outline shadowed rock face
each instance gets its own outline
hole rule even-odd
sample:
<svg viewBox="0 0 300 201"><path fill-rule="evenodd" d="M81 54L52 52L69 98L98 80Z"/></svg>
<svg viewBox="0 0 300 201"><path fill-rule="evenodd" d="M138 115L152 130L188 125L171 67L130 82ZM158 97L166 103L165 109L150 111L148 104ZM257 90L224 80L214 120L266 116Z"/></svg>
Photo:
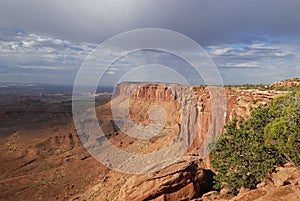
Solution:
<svg viewBox="0 0 300 201"><path fill-rule="evenodd" d="M173 164L162 170L157 172L140 176L134 176L129 179L121 189L118 200L130 200L134 201L149 200L189 200L194 197L199 197L204 193L212 189L213 181L213 173L209 170L205 170L198 158L188 158L182 159L174 164Z"/></svg>

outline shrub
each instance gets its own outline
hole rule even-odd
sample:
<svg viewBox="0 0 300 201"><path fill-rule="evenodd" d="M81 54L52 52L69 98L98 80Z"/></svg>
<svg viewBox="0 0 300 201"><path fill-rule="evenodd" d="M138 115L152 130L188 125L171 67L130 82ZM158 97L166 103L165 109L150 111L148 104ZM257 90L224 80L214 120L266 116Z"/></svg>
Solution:
<svg viewBox="0 0 300 201"><path fill-rule="evenodd" d="M221 135L212 152L212 164L217 172L215 179L215 188L220 189L226 183L232 186L236 192L239 187L254 188L265 177L267 173L274 170L275 165L283 164L285 161L289 161L296 165L300 164L300 127L300 92L295 92L275 98L268 107L264 107L260 106L253 110L248 120L241 120L239 127L236 118L225 126L225 132Z"/></svg>
<svg viewBox="0 0 300 201"><path fill-rule="evenodd" d="M264 137L266 146L270 148L276 149L284 158L286 160L292 163L296 166L300 166L300 92L295 92L279 98L274 101L276 104L271 105L271 108L275 107L280 107L280 115L267 125L264 130Z"/></svg>
<svg viewBox="0 0 300 201"><path fill-rule="evenodd" d="M230 185L236 190L241 187L254 188L259 181L264 178L266 173L272 171L275 165L278 161L269 151L264 145L262 134L256 135L246 122L241 123L240 128L237 128L237 120L235 120L225 126L226 131L219 139L213 152L212 165L216 169L217 173L215 177L216 183L215 187L218 189L222 188L225 182Z"/></svg>

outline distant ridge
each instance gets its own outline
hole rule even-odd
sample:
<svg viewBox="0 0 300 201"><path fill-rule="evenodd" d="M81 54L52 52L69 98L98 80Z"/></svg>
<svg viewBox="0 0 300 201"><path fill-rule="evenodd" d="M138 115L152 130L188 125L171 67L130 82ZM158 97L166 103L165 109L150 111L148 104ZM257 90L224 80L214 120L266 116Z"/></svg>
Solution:
<svg viewBox="0 0 300 201"><path fill-rule="evenodd" d="M270 85L272 88L280 90L281 89L287 89L294 88L299 90L300 88L300 78L291 78L293 79L283 80L285 81L276 82Z"/></svg>

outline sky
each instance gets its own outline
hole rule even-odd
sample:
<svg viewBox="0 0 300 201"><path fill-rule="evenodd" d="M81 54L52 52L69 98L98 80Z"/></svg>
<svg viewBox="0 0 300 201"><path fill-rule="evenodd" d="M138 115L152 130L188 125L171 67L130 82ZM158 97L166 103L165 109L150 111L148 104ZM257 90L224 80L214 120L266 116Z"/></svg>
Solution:
<svg viewBox="0 0 300 201"><path fill-rule="evenodd" d="M156 28L172 30L185 35L195 41L204 49L215 64L220 74L224 84L270 83L295 77L300 77L300 1L296 0L189 0L182 1L172 0L48 0L41 1L37 0L0 0L0 82L39 83L73 84L80 68L100 44L120 33L136 29L149 28ZM156 80L176 80L181 79L176 72L162 66L173 66L178 69L180 74L190 67L179 58L171 54L142 50L119 60L109 67L106 73L107 77L104 82L108 85L117 82L129 80L148 81L147 76ZM124 69L131 66L138 66L130 73L124 74ZM112 49L104 53L111 57L115 55L116 49ZM144 65L151 60L150 66ZM105 60L99 60L105 64ZM153 63L157 63L156 67Z"/></svg>

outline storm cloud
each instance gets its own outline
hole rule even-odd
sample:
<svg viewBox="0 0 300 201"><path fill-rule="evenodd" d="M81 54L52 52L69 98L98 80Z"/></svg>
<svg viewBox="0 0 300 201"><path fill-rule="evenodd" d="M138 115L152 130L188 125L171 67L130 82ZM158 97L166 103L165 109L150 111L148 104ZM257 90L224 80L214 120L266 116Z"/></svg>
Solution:
<svg viewBox="0 0 300 201"><path fill-rule="evenodd" d="M223 1L217 0L189 0L185 1L163 0L149 0L145 1L135 0L88 0L84 1L74 0L46 0L42 1L36 0L26 0L22 1L2 0L0 8L0 26L5 27L21 27L28 31L47 34L62 37L63 39L98 43L118 33L134 29L147 27L164 28L180 32L190 37L202 45L225 43L248 42L255 40L262 40L265 35L277 37L289 36L292 37L299 37L300 29L300 14L299 10L300 6L300 1L290 0L227 0Z"/></svg>
<svg viewBox="0 0 300 201"><path fill-rule="evenodd" d="M300 1L294 0L189 0L182 1L170 0L65 0L26 0L22 1L6 0L0 0L0 81L7 82L11 81L26 82L34 81L41 82L65 82L72 83L80 66L84 60L100 43L117 34L134 29L147 28L158 28L169 29L184 34L199 43L208 53L216 64L226 84L257 83L268 83L293 77L300 77L300 11ZM123 68L140 62L149 53L141 53L123 63L115 66L110 72L111 76L119 76ZM180 60L173 60L174 65L180 65ZM113 51L108 53L113 55Z"/></svg>

